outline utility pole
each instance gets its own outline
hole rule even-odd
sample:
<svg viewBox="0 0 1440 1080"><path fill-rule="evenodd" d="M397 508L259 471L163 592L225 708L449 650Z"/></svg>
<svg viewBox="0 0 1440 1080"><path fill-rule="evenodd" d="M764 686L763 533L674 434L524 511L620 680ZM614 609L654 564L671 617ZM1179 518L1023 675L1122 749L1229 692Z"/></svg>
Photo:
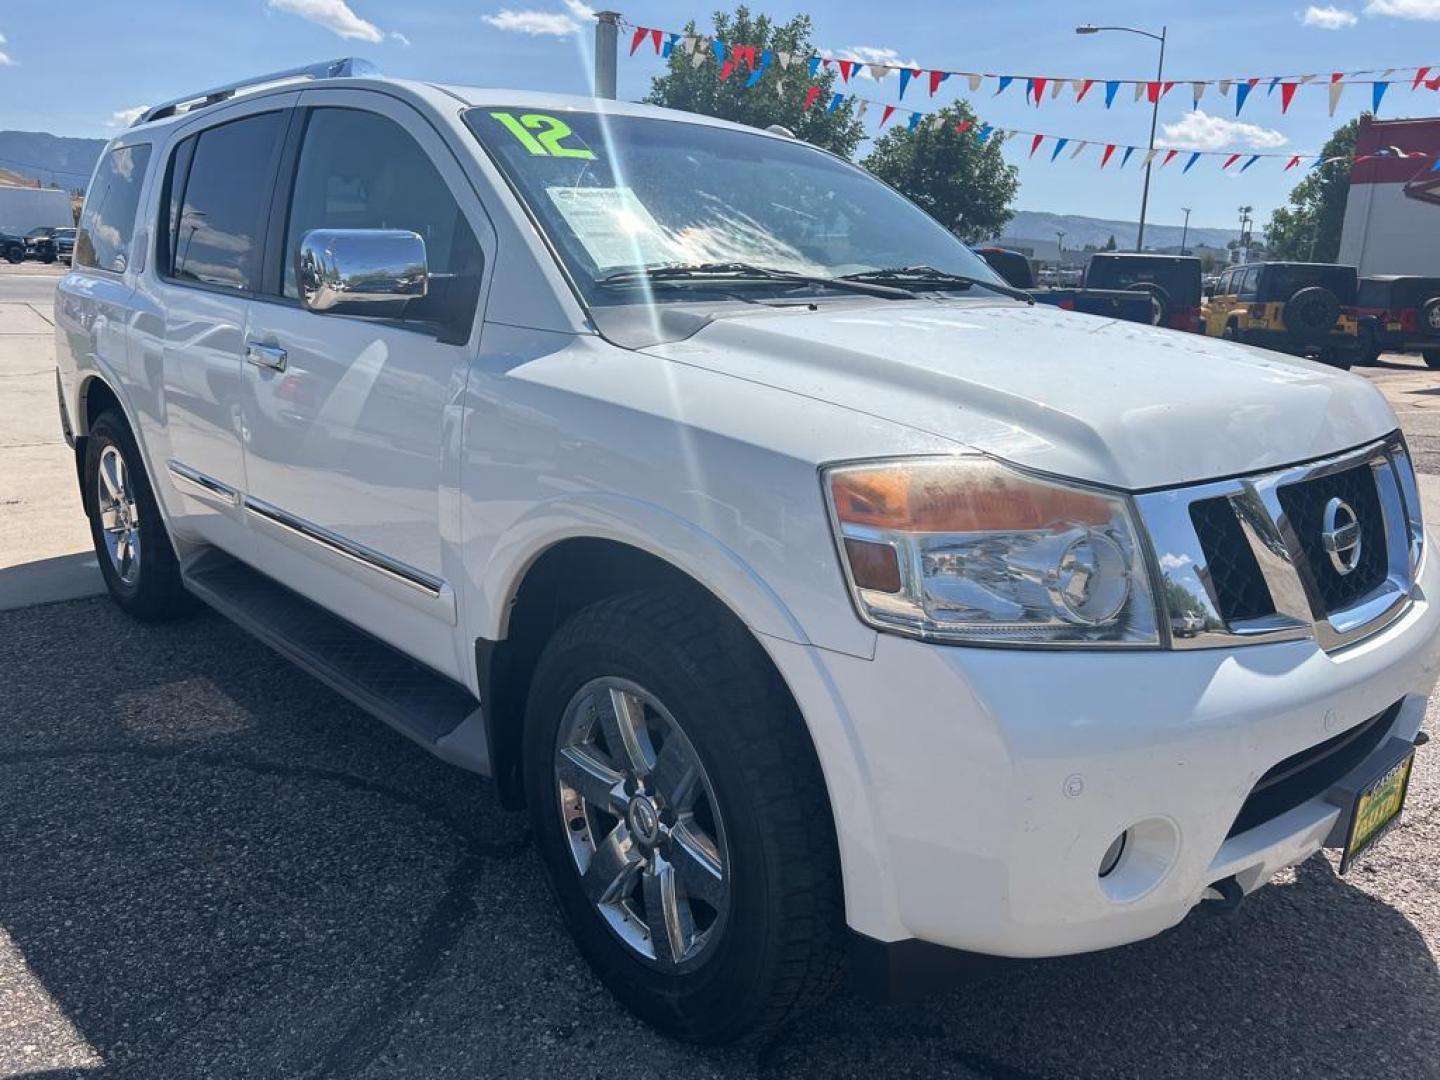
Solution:
<svg viewBox="0 0 1440 1080"><path fill-rule="evenodd" d="M617 11L606 11L596 12L594 63L594 97L614 100L617 95L618 24L621 16Z"/></svg>
<svg viewBox="0 0 1440 1080"><path fill-rule="evenodd" d="M1247 205L1239 207L1240 217L1240 239L1242 255L1242 264L1250 261L1250 235L1249 228L1253 226L1253 220L1251 216L1254 207Z"/></svg>
<svg viewBox="0 0 1440 1080"><path fill-rule="evenodd" d="M1063 240L1066 234L1063 230L1056 230L1057 240L1057 270L1062 270L1064 267L1063 250Z"/></svg>
<svg viewBox="0 0 1440 1080"><path fill-rule="evenodd" d="M1184 257L1187 253L1186 246L1186 241L1188 237L1188 223L1191 212L1191 208L1181 208L1185 216L1182 231L1182 238L1180 255Z"/></svg>

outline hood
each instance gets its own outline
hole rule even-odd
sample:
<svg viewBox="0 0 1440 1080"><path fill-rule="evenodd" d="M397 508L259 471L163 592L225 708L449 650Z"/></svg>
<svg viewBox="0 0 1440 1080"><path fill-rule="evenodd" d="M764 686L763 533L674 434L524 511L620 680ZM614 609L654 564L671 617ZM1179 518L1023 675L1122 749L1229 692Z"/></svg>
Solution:
<svg viewBox="0 0 1440 1080"><path fill-rule="evenodd" d="M1192 334L1020 304L920 299L879 304L759 309L712 321L685 341L654 346L645 352L813 398L931 433L1030 468L1133 490L1160 487L1270 469L1346 449L1393 431L1397 421L1383 397L1368 381L1312 362Z"/></svg>

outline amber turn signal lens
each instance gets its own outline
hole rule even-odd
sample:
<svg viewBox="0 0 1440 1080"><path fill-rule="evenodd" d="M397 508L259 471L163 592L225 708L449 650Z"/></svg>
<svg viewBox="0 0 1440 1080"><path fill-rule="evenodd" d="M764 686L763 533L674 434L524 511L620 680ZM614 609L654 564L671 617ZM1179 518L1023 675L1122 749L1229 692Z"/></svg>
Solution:
<svg viewBox="0 0 1440 1080"><path fill-rule="evenodd" d="M895 548L888 544L846 538L844 542L852 577L859 588L886 593L900 593L902 586L898 558Z"/></svg>
<svg viewBox="0 0 1440 1080"><path fill-rule="evenodd" d="M840 523L901 532L976 532L1044 529L1052 525L1070 527L1079 524L1102 526L1109 522L1112 510L1104 497L1026 477L982 458L916 461L871 468L840 469L830 474L831 496Z"/></svg>

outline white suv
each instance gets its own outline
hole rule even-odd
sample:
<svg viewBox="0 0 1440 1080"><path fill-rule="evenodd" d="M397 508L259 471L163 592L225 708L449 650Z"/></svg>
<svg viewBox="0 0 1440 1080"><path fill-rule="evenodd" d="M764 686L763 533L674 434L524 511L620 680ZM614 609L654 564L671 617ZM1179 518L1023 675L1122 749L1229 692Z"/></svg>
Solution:
<svg viewBox="0 0 1440 1080"><path fill-rule="evenodd" d="M770 1031L849 973L870 991L906 991L969 952L1022 958L1100 949L1159 933L1206 900L1228 905L1327 844L1354 858L1398 815L1440 649L1415 478L1392 412L1368 383L1308 362L1199 337L1031 306L939 224L861 169L791 138L644 106L380 79L340 61L154 107L101 156L57 309L61 404L105 577L116 602L139 618L169 618L197 596L436 755L494 778L505 802L527 804L561 912L587 960L627 1006L674 1035L715 1042Z"/></svg>

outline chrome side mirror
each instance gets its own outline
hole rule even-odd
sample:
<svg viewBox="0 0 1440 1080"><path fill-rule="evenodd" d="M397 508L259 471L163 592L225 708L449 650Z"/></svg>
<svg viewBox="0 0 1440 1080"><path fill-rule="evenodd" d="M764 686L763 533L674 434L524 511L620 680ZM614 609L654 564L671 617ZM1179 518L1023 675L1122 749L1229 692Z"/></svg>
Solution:
<svg viewBox="0 0 1440 1080"><path fill-rule="evenodd" d="M305 233L296 255L296 281L301 304L310 311L326 312L342 305L345 310L363 314L368 306L383 312L427 295L429 282L425 244L421 236L411 231L384 229L320 229Z"/></svg>

